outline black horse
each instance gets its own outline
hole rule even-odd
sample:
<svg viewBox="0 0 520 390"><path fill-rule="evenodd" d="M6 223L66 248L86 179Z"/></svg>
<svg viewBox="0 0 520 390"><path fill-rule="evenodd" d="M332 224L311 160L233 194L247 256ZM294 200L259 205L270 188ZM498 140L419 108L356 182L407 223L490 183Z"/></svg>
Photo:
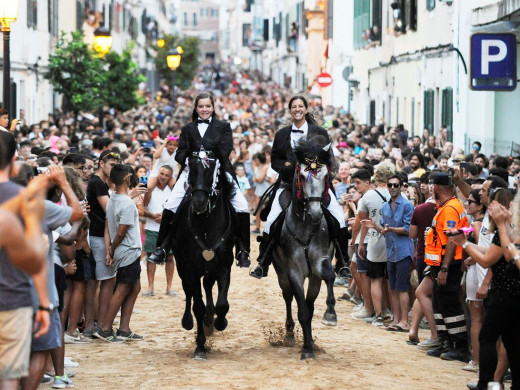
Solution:
<svg viewBox="0 0 520 390"><path fill-rule="evenodd" d="M292 200L285 214L278 241L274 251L274 265L286 305L286 341L294 341L294 323L291 306L294 296L298 307L298 319L303 331L304 341L301 359L315 358L311 324L314 311L314 303L320 291L322 279L327 283L327 308L322 321L325 325L336 325L335 301L333 287L335 276L331 263L334 252L334 246L329 237L329 228L324 214L329 195L329 171L333 162L329 152L330 144L325 146L310 140L306 142L301 142L295 150L297 161L292 192ZM304 281L309 278L308 288L305 296Z"/></svg>
<svg viewBox="0 0 520 390"><path fill-rule="evenodd" d="M221 169L219 160L213 156L212 152L200 151L189 157L189 176L187 182L189 187L185 198L179 208L176 217L174 236L175 241L174 250L178 271L186 297L185 311L182 320L183 329L191 330L194 324L190 306L193 298L193 312L197 322L196 347L193 358L201 360L206 359L205 336L204 327L221 331L227 327L226 315L229 309L227 296L230 283L230 274L233 261L233 247L236 237L235 213L228 201L234 188L228 181L224 169ZM213 301L212 289L216 281L218 285L218 297L215 305ZM202 276L206 299L206 306L203 300L200 280Z"/></svg>

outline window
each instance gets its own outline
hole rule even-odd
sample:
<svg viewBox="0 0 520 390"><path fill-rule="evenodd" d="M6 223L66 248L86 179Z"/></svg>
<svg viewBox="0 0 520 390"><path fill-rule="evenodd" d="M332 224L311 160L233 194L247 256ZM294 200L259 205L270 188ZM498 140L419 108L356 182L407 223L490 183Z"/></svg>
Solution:
<svg viewBox="0 0 520 390"><path fill-rule="evenodd" d="M242 33L243 31L242 38L242 46L247 47L249 46L252 32L250 23L245 23L243 24Z"/></svg>
<svg viewBox="0 0 520 390"><path fill-rule="evenodd" d="M453 88L447 88L442 91L442 117L441 119L443 127L446 127L447 131L447 135L448 141L452 142L453 138Z"/></svg>
<svg viewBox="0 0 520 390"><path fill-rule="evenodd" d="M27 27L35 29L37 28L37 0L27 0Z"/></svg>
<svg viewBox="0 0 520 390"><path fill-rule="evenodd" d="M423 128L430 130L430 133L433 134L434 126L434 90L430 89L430 90L424 90L424 124Z"/></svg>
<svg viewBox="0 0 520 390"><path fill-rule="evenodd" d="M197 26L198 25L197 20L197 13L194 12L193 15L193 26Z"/></svg>
<svg viewBox="0 0 520 390"><path fill-rule="evenodd" d="M209 13L209 12L208 8L202 8L200 9L201 17L207 17Z"/></svg>
<svg viewBox="0 0 520 390"><path fill-rule="evenodd" d="M264 41L268 41L269 39L269 19L264 19L263 22L263 39Z"/></svg>
<svg viewBox="0 0 520 390"><path fill-rule="evenodd" d="M411 102L411 134L415 134L415 98L412 97Z"/></svg>
<svg viewBox="0 0 520 390"><path fill-rule="evenodd" d="M218 9L214 8L216 9L211 9L211 17L218 17L219 15Z"/></svg>
<svg viewBox="0 0 520 390"><path fill-rule="evenodd" d="M416 31L417 29L417 0L406 0L405 3L405 19L406 25L408 30Z"/></svg>
<svg viewBox="0 0 520 390"><path fill-rule="evenodd" d="M82 26L85 19L85 16L83 3L81 0L77 0L76 3L76 27L77 31L81 31L82 30Z"/></svg>
<svg viewBox="0 0 520 390"><path fill-rule="evenodd" d="M56 37L59 35L58 22L58 0L48 0L48 32L49 32L51 36Z"/></svg>
<svg viewBox="0 0 520 390"><path fill-rule="evenodd" d="M381 37L382 11L382 4L381 0L354 0L354 45L355 49L371 47L380 44Z"/></svg>
<svg viewBox="0 0 520 390"><path fill-rule="evenodd" d="M188 17L186 12L184 12L183 15L183 24L184 26L188 26Z"/></svg>
<svg viewBox="0 0 520 390"><path fill-rule="evenodd" d="M426 0L426 8L428 11L432 11L435 7L435 0Z"/></svg>
<svg viewBox="0 0 520 390"><path fill-rule="evenodd" d="M333 37L333 0L329 0L327 1L326 12L326 18L325 39L332 39Z"/></svg>

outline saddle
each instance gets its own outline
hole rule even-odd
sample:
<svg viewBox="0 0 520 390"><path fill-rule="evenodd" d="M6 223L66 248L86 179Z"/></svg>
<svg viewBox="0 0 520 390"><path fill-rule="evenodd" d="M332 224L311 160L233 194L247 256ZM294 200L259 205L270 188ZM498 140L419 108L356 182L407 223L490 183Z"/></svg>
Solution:
<svg viewBox="0 0 520 390"><path fill-rule="evenodd" d="M255 217L260 210L260 219L265 222L271 210L278 189L282 188L283 192L280 194L279 201L281 208L284 210L290 205L292 197L292 188L290 184L282 182L280 179L272 185L265 191L260 200L258 204L257 208L253 214ZM262 210L262 208L265 204L265 206Z"/></svg>

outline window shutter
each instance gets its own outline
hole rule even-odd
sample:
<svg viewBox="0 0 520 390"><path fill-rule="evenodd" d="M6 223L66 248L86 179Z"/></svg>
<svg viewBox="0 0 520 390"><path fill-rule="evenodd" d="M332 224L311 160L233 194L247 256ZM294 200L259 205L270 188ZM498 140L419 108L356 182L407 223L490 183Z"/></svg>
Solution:
<svg viewBox="0 0 520 390"><path fill-rule="evenodd" d="M442 91L442 126L446 126L448 135L448 141L452 142L453 136L453 88L447 88Z"/></svg>
<svg viewBox="0 0 520 390"><path fill-rule="evenodd" d="M424 93L424 127L432 132L434 127L434 90L425 90Z"/></svg>
<svg viewBox="0 0 520 390"><path fill-rule="evenodd" d="M407 28L413 31L416 31L417 27L417 0L406 0L406 13L405 15Z"/></svg>

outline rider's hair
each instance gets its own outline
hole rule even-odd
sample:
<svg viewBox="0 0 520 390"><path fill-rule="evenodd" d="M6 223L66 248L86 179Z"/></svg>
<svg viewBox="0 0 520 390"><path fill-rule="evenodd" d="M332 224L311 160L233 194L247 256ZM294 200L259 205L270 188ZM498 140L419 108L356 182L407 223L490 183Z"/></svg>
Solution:
<svg viewBox="0 0 520 390"><path fill-rule="evenodd" d="M290 111L292 104L295 100L301 100L306 108L307 110L309 106L307 101L305 97L300 95L294 95L289 101L288 107ZM305 118L308 124L314 125L318 124L316 120L313 115L309 112L307 111L306 115L305 113Z"/></svg>
<svg viewBox="0 0 520 390"><path fill-rule="evenodd" d="M196 111L199 100L204 99L210 99L213 110L212 115L211 115L213 119L218 119L218 117L215 111L215 104L213 95L207 92L203 92L196 96L196 97L194 102L192 116L191 114L192 121L196 121L199 117L197 111Z"/></svg>

